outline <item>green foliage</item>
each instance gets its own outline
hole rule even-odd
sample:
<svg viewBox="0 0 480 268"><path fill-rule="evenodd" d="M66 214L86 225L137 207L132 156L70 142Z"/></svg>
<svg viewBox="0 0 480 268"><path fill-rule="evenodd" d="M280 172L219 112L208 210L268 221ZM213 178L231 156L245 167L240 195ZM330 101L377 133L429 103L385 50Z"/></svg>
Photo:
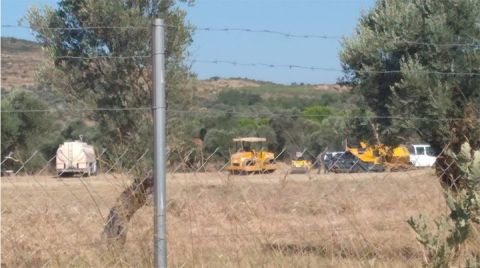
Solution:
<svg viewBox="0 0 480 268"><path fill-rule="evenodd" d="M217 102L222 103L226 105L232 106L249 105L253 105L261 101L261 98L259 94L252 93L247 90L239 91L241 90L224 90L219 93L217 97Z"/></svg>
<svg viewBox="0 0 480 268"><path fill-rule="evenodd" d="M306 108L302 113L302 117L307 118L305 119L316 121L321 123L321 122L329 116L333 114L330 108L324 106L316 105L315 106L311 106Z"/></svg>
<svg viewBox="0 0 480 268"><path fill-rule="evenodd" d="M192 102L191 87L185 86L192 77L185 60L188 55L187 48L192 41L193 27L186 22L186 12L177 6L178 1L172 0L158 1L138 0L134 1L110 0L89 1L83 0L61 0L56 9L46 8L42 10L33 7L27 15L27 19L51 60L52 64L44 67L41 74L43 85L56 89L70 102L77 106L109 108L134 108L150 106L152 102L151 57L143 57L151 54L151 31L149 27L154 18L163 18L166 25L176 25L165 28L166 36L165 50L167 102L170 108L181 110ZM115 146L130 147L130 153L139 155L151 145L152 123L150 111L134 110L124 110L111 112L97 112L89 114L88 118L98 123L98 128L102 134L97 141L113 151ZM183 117L169 117L169 124L177 125L185 121ZM132 26L141 28L89 28L84 26ZM74 30L50 30L49 27L64 28L79 28ZM62 56L86 57L81 60L62 58ZM170 135L169 142L177 142L176 137ZM190 4L193 1L179 1Z"/></svg>
<svg viewBox="0 0 480 268"><path fill-rule="evenodd" d="M26 91L21 91L19 90L9 95L6 99L2 100L2 110L7 111L20 111L18 112L4 112L1 119L2 123L2 155L16 149L17 146L28 146L28 144L37 144L38 138L50 131L54 129L52 117L49 113L39 113L27 112L30 110L44 110L49 107L35 95Z"/></svg>
<svg viewBox="0 0 480 268"><path fill-rule="evenodd" d="M217 147L223 155L228 156L229 154L230 149L232 145L232 140L234 137L232 133L226 130L216 129L211 129L213 130L208 131L205 137L204 142L204 146L206 151L209 152L213 152Z"/></svg>
<svg viewBox="0 0 480 268"><path fill-rule="evenodd" d="M417 135L424 141L430 143L438 154L447 146L448 152L443 154L437 163L439 175L443 182L450 180L462 182L455 190L447 189L446 198L450 213L437 223L437 234L431 234L423 218L410 219L409 223L417 233L419 240L428 251L428 267L449 267L455 259L460 245L472 235L471 224L478 224L478 193L479 175L477 170L478 154L480 147L480 127L477 120L480 107L480 95L478 89L480 77L467 74L479 72L480 60L480 52L478 48L480 37L480 2L469 0L379 0L373 9L361 17L355 37L345 39L341 57L346 73L344 80L360 92L375 115L382 117L371 125L379 127L380 138L387 143L402 143L402 137L411 137ZM446 166L449 160L455 161ZM463 143L469 141L470 146ZM442 164L446 169L441 170Z"/></svg>
<svg viewBox="0 0 480 268"><path fill-rule="evenodd" d="M91 126L87 126L84 121L77 119L76 120L70 121L68 122L61 132L62 137L66 140L78 140L80 136L83 136L83 139L87 141L94 141L98 140L101 133L99 131L96 127Z"/></svg>
<svg viewBox="0 0 480 268"><path fill-rule="evenodd" d="M344 41L344 48L341 57L346 73L345 81L354 85L361 93L375 114L387 118L380 120L380 133L387 141L398 142L398 137L418 135L425 141L430 143L439 153L452 137L447 125L442 120L446 118L457 118L463 116L463 107L470 103L480 108L480 96L478 89L480 76L460 75L444 75L440 73L478 73L480 64L480 49L469 44L478 44L480 33L478 26L480 15L480 2L468 0L416 0L412 1L394 0L381 0L376 3L375 7L361 18L355 36ZM433 120L399 120L398 117L417 118L428 118ZM465 45L447 45L452 43ZM389 118L393 114L395 118Z"/></svg>
<svg viewBox="0 0 480 268"><path fill-rule="evenodd" d="M13 150L15 147L19 138L17 135L20 131L21 126L23 125L21 118L17 114L13 113L8 113L2 112L1 121L1 138L2 136L1 145L1 152L2 156L3 156ZM1 105L3 111L14 110L12 105L11 100L2 100Z"/></svg>
<svg viewBox="0 0 480 268"><path fill-rule="evenodd" d="M263 118L259 119L255 118L240 118L239 117L238 122L239 127L243 128L244 127L249 127L258 128L267 124L268 122L268 120Z"/></svg>
<svg viewBox="0 0 480 268"><path fill-rule="evenodd" d="M14 153L13 157L22 162L26 160L36 151L46 159L50 159L56 150L60 138L59 127L54 120L55 115L47 112L28 112L31 110L43 110L48 109L48 105L35 94L31 92L23 90L15 90L1 101L2 110L1 123L1 154L3 158L11 152ZM29 169L36 169L46 163L38 157L29 163ZM4 167L11 168L16 164L9 160Z"/></svg>
<svg viewBox="0 0 480 268"><path fill-rule="evenodd" d="M216 137L219 131L232 137L239 136L259 136L267 138L269 149L278 153L285 148L287 152L303 151L307 147L310 154L315 155L328 148L332 150L342 150L345 138L354 142L358 140L372 137L372 130L368 122L357 118L371 114L362 102L362 98L353 92L325 92L310 86L288 86L257 82L260 86L240 90L234 89L221 91L215 100L209 103L210 108L206 110L202 109L197 118L209 137L212 130ZM205 139L205 150L210 153L218 146L211 146L213 138L208 143Z"/></svg>
<svg viewBox="0 0 480 268"><path fill-rule="evenodd" d="M451 213L443 218L437 223L436 234L430 232L423 216L409 219L408 223L416 231L418 241L425 247L428 253L428 259L426 265L429 267L448 267L454 262L459 250L460 245L466 241L472 234L472 225L480 225L480 151L474 151L467 142L462 145L460 153L456 154L451 151L446 153L459 164L461 171L461 176L467 182L465 186L461 191L454 193L447 191L445 195L446 201ZM466 267L475 267L474 264L478 262L478 256L473 256L473 259L467 261Z"/></svg>
<svg viewBox="0 0 480 268"><path fill-rule="evenodd" d="M255 135L259 136L260 137L265 137L267 140L267 148L270 150L272 150L277 144L278 143L277 136L274 130L271 126L267 125L262 125L256 129L256 131Z"/></svg>

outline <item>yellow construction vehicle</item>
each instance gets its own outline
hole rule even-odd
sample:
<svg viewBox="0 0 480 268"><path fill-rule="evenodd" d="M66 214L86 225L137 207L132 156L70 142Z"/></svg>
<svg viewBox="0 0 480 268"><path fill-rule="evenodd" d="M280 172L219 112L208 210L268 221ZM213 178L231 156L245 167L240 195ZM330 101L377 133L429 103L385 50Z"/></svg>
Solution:
<svg viewBox="0 0 480 268"><path fill-rule="evenodd" d="M312 162L309 160L305 159L304 154L304 152L296 152L296 155L294 160L292 160L291 165L290 173L308 173L308 172L312 167Z"/></svg>
<svg viewBox="0 0 480 268"><path fill-rule="evenodd" d="M265 148L266 138L254 137L244 137L233 139L237 151L231 155L229 164L226 169L232 174L240 174L263 173L269 173L273 172L277 169L277 165L275 162L275 156L273 152L270 152Z"/></svg>
<svg viewBox="0 0 480 268"><path fill-rule="evenodd" d="M379 165L383 166L387 170L404 170L410 168L412 165L410 161L410 154L408 150L405 146L401 145L394 147L389 147L383 144L371 145L365 142L360 142L360 146L357 148L347 147L346 152L350 153L356 157L360 161L367 164L374 165L374 166Z"/></svg>

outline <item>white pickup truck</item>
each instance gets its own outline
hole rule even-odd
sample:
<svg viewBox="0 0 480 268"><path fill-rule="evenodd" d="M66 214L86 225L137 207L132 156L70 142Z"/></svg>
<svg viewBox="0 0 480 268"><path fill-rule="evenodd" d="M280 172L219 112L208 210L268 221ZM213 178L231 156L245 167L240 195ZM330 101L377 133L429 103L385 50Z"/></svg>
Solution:
<svg viewBox="0 0 480 268"><path fill-rule="evenodd" d="M411 146L410 151L411 149L410 159L411 163L416 167L431 167L435 164L436 160L436 157L430 145L426 144L415 144Z"/></svg>

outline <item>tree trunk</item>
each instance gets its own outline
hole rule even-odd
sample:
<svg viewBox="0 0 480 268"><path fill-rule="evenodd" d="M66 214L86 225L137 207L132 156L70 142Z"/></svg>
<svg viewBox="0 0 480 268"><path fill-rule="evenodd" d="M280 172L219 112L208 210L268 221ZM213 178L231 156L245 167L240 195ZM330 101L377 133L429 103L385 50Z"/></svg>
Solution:
<svg viewBox="0 0 480 268"><path fill-rule="evenodd" d="M103 230L103 237L109 247L123 247L126 240L129 222L137 210L144 206L150 193L152 193L153 183L153 176L148 176L141 179L135 179L134 182L123 191L117 200L115 204L111 209Z"/></svg>
<svg viewBox="0 0 480 268"><path fill-rule="evenodd" d="M381 145L382 143L380 139L380 136L378 130L378 124L373 123L373 121L371 120L369 120L370 125L372 129L375 139L378 145Z"/></svg>

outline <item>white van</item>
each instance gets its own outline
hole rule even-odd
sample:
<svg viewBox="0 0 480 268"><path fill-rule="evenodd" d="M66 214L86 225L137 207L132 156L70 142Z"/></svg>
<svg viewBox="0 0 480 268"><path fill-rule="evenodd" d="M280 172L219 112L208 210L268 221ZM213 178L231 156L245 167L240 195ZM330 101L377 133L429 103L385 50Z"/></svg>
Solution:
<svg viewBox="0 0 480 268"><path fill-rule="evenodd" d="M426 144L415 144L411 146L410 151L411 149L410 159L411 163L416 167L431 167L435 164L436 160L436 157L430 145Z"/></svg>

